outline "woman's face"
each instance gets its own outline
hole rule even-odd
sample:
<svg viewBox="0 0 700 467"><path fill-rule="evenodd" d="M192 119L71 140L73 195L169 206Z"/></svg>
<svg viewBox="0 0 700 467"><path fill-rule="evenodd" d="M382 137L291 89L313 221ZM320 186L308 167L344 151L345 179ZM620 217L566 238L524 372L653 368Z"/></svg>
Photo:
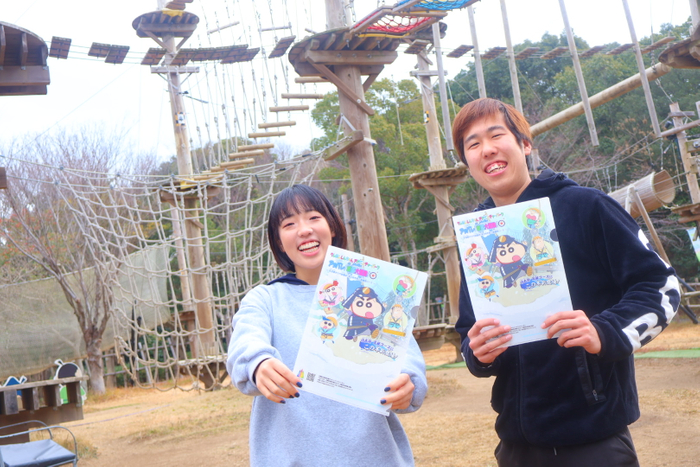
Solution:
<svg viewBox="0 0 700 467"><path fill-rule="evenodd" d="M282 251L286 253L294 264L297 278L313 285L317 284L328 246L332 244L333 234L325 217L317 211L309 211L302 213L297 213L282 220L279 229L279 234Z"/></svg>

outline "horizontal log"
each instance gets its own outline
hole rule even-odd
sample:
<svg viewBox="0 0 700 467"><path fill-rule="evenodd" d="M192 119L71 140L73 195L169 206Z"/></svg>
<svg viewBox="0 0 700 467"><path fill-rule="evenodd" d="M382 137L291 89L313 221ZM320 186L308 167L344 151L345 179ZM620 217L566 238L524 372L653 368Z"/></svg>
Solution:
<svg viewBox="0 0 700 467"><path fill-rule="evenodd" d="M233 153L229 154L229 159L236 159L246 157L251 157L263 155L265 152L265 150L259 150L248 151Z"/></svg>
<svg viewBox="0 0 700 467"><path fill-rule="evenodd" d="M275 112L296 111L304 111L309 110L309 106L307 105L299 105L297 106L274 106L269 108L270 113L271 112Z"/></svg>
<svg viewBox="0 0 700 467"><path fill-rule="evenodd" d="M294 81L299 84L318 83L325 83L329 82L328 80L322 77L316 76L306 76L302 77L296 77Z"/></svg>
<svg viewBox="0 0 700 467"><path fill-rule="evenodd" d="M261 149L270 149L275 147L275 143L261 143L263 144L244 145L238 146L238 150L239 152L252 150Z"/></svg>
<svg viewBox="0 0 700 467"><path fill-rule="evenodd" d="M293 93L282 93L281 96L282 99L322 99L324 98L324 94L315 94Z"/></svg>
<svg viewBox="0 0 700 467"><path fill-rule="evenodd" d="M258 124L258 128L263 129L270 128L274 128L288 126L292 126L296 125L296 121L284 121L280 122L274 122L264 123Z"/></svg>
<svg viewBox="0 0 700 467"><path fill-rule="evenodd" d="M283 131L279 131L275 132L257 132L249 133L248 136L250 138L258 138L271 137L284 136L287 134Z"/></svg>

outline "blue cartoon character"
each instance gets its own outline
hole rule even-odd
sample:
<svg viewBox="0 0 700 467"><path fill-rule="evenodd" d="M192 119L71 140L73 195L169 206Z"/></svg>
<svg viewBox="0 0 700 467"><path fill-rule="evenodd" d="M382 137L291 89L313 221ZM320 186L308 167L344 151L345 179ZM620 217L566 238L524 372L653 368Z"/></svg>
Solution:
<svg viewBox="0 0 700 467"><path fill-rule="evenodd" d="M485 298L490 299L495 296L497 296L496 287L495 281L493 277L489 275L484 275L478 279L479 285L478 292Z"/></svg>
<svg viewBox="0 0 700 467"><path fill-rule="evenodd" d="M499 267L503 280L503 287L508 288L513 287L516 283L517 278L524 272L529 276L532 275L532 268L529 264L522 262L527 250L525 243L519 242L509 235L503 235L498 237L494 243L490 253L489 260L492 263L497 263Z"/></svg>
<svg viewBox="0 0 700 467"><path fill-rule="evenodd" d="M383 319L383 327L382 331L385 333L400 337L405 337L405 333L408 323L408 318L404 312L402 304L394 304L388 313L386 313Z"/></svg>
<svg viewBox="0 0 700 467"><path fill-rule="evenodd" d="M358 335L365 334L369 334L372 338L376 338L379 333L379 328L373 321L384 312L384 306L378 299L377 293L372 289L368 287L359 287L353 293L343 304L349 315L347 325L347 329L344 335L345 339L356 341Z"/></svg>
<svg viewBox="0 0 700 467"><path fill-rule="evenodd" d="M338 325L338 321L335 315L327 315L322 317L319 323L319 334L321 339L324 344L329 341L334 344L335 333L337 329Z"/></svg>

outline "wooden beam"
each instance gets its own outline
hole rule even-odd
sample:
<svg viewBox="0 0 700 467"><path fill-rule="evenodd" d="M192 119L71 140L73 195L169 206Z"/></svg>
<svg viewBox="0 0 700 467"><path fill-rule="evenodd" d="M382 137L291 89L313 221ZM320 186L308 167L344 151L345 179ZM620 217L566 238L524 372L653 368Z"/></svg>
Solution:
<svg viewBox="0 0 700 467"><path fill-rule="evenodd" d="M237 148L239 152L261 149L270 149L275 147L275 143L262 143L264 144L242 145L238 146Z"/></svg>
<svg viewBox="0 0 700 467"><path fill-rule="evenodd" d="M7 187L7 183L6 170L4 167L0 167L0 189L6 189Z"/></svg>
<svg viewBox="0 0 700 467"><path fill-rule="evenodd" d="M20 66L25 67L27 63L28 51L27 33L23 32L21 34L21 40L19 53L20 61Z"/></svg>
<svg viewBox="0 0 700 467"><path fill-rule="evenodd" d="M336 142L327 148L323 150L323 157L325 161L333 160L364 140L364 133L360 130L356 130L349 135Z"/></svg>
<svg viewBox="0 0 700 467"><path fill-rule="evenodd" d="M274 106L269 108L270 113L271 112L275 112L296 111L304 111L309 110L309 106L307 105L299 105L297 106Z"/></svg>
<svg viewBox="0 0 700 467"><path fill-rule="evenodd" d="M36 65L23 67L13 66L5 66L0 76L0 90L2 86L31 86L46 85L50 84L49 70L45 67Z"/></svg>
<svg viewBox="0 0 700 467"><path fill-rule="evenodd" d="M365 92L367 91L377 78L379 75L379 73L373 73L375 74L370 74L363 83L362 85Z"/></svg>
<svg viewBox="0 0 700 467"><path fill-rule="evenodd" d="M248 151L233 153L229 154L229 159L236 159L246 157L259 156L264 154L265 150L261 149L259 150Z"/></svg>
<svg viewBox="0 0 700 467"><path fill-rule="evenodd" d="M255 160L251 158L247 159L243 159L229 162L222 162L219 166L211 168L210 170L212 173L217 172L222 172L225 170L242 168L248 165L254 164Z"/></svg>
<svg viewBox="0 0 700 467"><path fill-rule="evenodd" d="M282 93L281 96L282 99L322 99L324 98L324 94L315 94L293 93Z"/></svg>
<svg viewBox="0 0 700 467"><path fill-rule="evenodd" d="M369 65L388 65L394 62L398 56L398 52L394 51L342 51L308 50L303 54L306 60L314 63L327 65L346 65L350 66Z"/></svg>
<svg viewBox="0 0 700 467"><path fill-rule="evenodd" d="M306 76L302 77L296 77L294 81L299 84L316 83L326 83L329 81L328 80L322 77L316 76Z"/></svg>
<svg viewBox="0 0 700 467"><path fill-rule="evenodd" d="M262 129L271 128L275 128L288 126L292 126L296 125L296 121L283 121L279 122L274 122L262 123L258 124L258 128Z"/></svg>
<svg viewBox="0 0 700 467"><path fill-rule="evenodd" d="M287 134L283 131L280 131L276 132L257 132L249 133L248 136L250 138L256 138L273 137L284 136Z"/></svg>
<svg viewBox="0 0 700 467"><path fill-rule="evenodd" d="M0 23L0 67L4 66L6 47L6 39L4 26Z"/></svg>
<svg viewBox="0 0 700 467"><path fill-rule="evenodd" d="M308 62L323 76L333 83L337 87L339 91L346 95L352 102L368 115L374 115L374 110L368 105L346 84L333 73L329 68L322 64L318 64L314 62L308 57Z"/></svg>

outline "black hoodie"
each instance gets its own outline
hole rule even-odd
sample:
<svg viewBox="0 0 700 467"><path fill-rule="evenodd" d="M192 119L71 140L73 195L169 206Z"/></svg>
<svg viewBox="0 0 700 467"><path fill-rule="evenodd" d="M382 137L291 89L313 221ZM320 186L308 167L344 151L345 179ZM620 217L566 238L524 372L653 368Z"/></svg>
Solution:
<svg viewBox="0 0 700 467"><path fill-rule="evenodd" d="M555 447L593 442L612 435L639 418L639 411L632 353L661 332L673 318L681 299L673 269L654 252L637 224L617 202L598 190L581 187L564 175L546 170L525 189L517 202L547 197L550 201L573 307L585 311L601 337L602 351L597 355L588 354L582 347L562 348L552 339L510 347L487 368L478 364L469 346L468 332L475 320L463 272L460 299L460 316L455 328L462 335L462 352L470 372L479 377L497 376L492 391L492 406L497 413L496 430L500 438L512 442ZM477 210L492 208L495 204L489 197Z"/></svg>

